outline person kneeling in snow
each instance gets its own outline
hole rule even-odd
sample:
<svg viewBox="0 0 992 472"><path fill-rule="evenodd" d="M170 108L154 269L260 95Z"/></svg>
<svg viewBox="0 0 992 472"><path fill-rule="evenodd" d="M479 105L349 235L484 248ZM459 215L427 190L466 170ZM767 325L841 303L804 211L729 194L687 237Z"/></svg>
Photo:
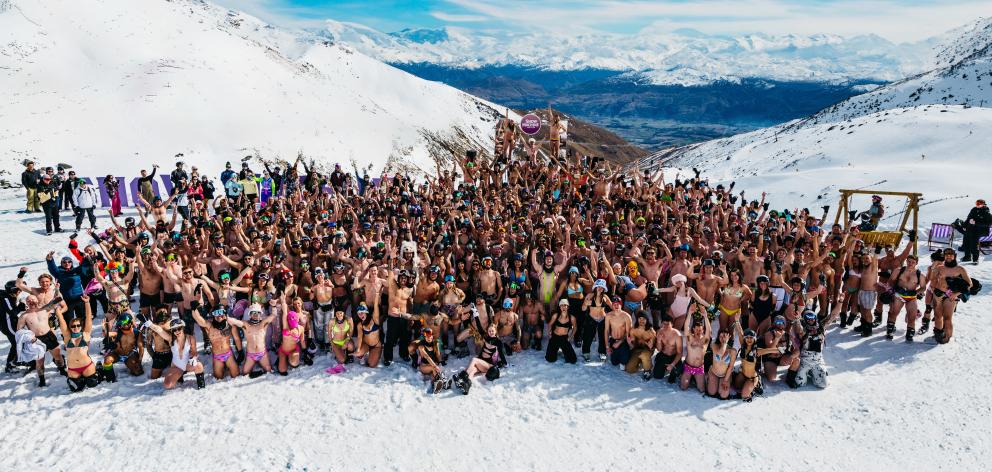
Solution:
<svg viewBox="0 0 992 472"><path fill-rule="evenodd" d="M838 303L827 318L821 318L814 312L810 310L805 311L802 316L802 321L799 326L801 351L800 352L800 362L793 381L788 384L793 388L799 388L810 382L817 387L822 389L827 387L827 373L825 364L823 360L822 353L825 346L825 327L829 325L842 309L842 305Z"/></svg>
<svg viewBox="0 0 992 472"><path fill-rule="evenodd" d="M439 342L435 337L432 327L426 327L422 329L422 338L415 343L417 347L416 353L418 366L419 371L427 378L431 379L433 386L433 393L438 393L439 391L449 389L451 385L451 380L446 377L441 369L441 362L442 348Z"/></svg>

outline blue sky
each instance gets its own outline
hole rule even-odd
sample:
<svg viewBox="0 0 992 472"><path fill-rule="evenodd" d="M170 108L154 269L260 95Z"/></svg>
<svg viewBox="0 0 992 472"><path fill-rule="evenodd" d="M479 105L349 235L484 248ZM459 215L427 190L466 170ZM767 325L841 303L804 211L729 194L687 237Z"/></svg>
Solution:
<svg viewBox="0 0 992 472"><path fill-rule="evenodd" d="M643 29L662 30L690 28L713 34L730 34L760 32L771 34L797 34L830 33L848 36L873 32L896 42L924 39L992 13L992 0L666 0L575 0L567 2L540 0L390 0L383 1L325 0L214 0L225 6L243 10L276 24L312 24L326 18L363 24L385 32L391 32L406 28L436 28L446 26L519 32L539 30L557 32L564 35L603 32L634 34Z"/></svg>

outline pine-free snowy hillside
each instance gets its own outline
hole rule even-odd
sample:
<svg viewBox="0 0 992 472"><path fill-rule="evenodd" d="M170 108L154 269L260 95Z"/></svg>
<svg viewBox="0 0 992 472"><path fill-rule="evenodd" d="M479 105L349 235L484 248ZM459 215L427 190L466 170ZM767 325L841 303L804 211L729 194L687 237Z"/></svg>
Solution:
<svg viewBox="0 0 992 472"><path fill-rule="evenodd" d="M840 188L860 188L924 193L924 200L920 212L921 227L932 222L949 222L964 216L978 197L989 198L992 170L989 166L988 150L992 148L992 108L931 105L878 112L841 123L809 125L799 128L774 127L732 137L680 148L664 156L672 159L664 165L685 168L696 167L715 183L736 180L739 188L748 191L748 199L758 199L760 192L767 191L771 202L789 202L782 208L808 207L818 214L820 206L831 204L835 210ZM883 220L882 225L898 225L904 201L891 196L887 200L890 217ZM645 159L645 167L651 168L666 160L657 157L654 165ZM868 197L855 203L868 207Z"/></svg>
<svg viewBox="0 0 992 472"><path fill-rule="evenodd" d="M492 105L442 84L425 81L346 48L305 33L277 29L249 16L197 0L0 0L0 143L0 170L19 173L21 160L27 158L47 163L72 162L83 176L113 171L120 175L133 175L153 162L170 165L177 151L211 175L227 161L258 152L265 158L293 159L299 151L323 164L338 162L350 167L351 160L378 173L388 162L433 171L430 153L437 139L450 140L456 148L475 144L489 150L495 115Z"/></svg>
<svg viewBox="0 0 992 472"><path fill-rule="evenodd" d="M923 73L889 84L841 102L825 109L804 120L799 120L795 126L800 126L810 122L814 124L842 121L880 111L933 104L979 106L992 106L992 18L986 18L948 33L934 50L933 69Z"/></svg>
<svg viewBox="0 0 992 472"><path fill-rule="evenodd" d="M992 20L980 20L948 37L935 54L936 69L851 98L807 118L735 136L661 151L640 161L639 167L650 168L662 165L685 168L696 167L716 181L736 180L741 187L755 192L768 191L771 201L792 201L793 206L815 208L837 202L839 188L860 188L924 193L924 206L920 211L921 225L937 222L948 222L963 216L976 198L988 198L992 176L987 150L992 149L992 73ZM895 198L889 200L890 216L882 224L896 225L904 201ZM952 55L958 60L947 64Z"/></svg>

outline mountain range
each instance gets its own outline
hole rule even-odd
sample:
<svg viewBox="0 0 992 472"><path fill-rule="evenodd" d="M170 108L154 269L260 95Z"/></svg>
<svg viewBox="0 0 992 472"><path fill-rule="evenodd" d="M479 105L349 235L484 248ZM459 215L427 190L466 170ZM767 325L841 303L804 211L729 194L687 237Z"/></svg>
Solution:
<svg viewBox="0 0 992 472"><path fill-rule="evenodd" d="M551 103L565 112L613 130L630 141L655 149L732 135L802 117L886 83L926 71L939 61L947 43L960 35L958 30L919 42L896 44L876 35L845 37L834 35L710 35L687 29L664 32L643 31L635 35L601 34L558 35L547 33L518 33L449 27L437 29L408 29L387 34L359 24L329 20L311 31L427 79L443 82L489 100L523 109L536 109Z"/></svg>
<svg viewBox="0 0 992 472"><path fill-rule="evenodd" d="M683 169L695 168L721 182L736 181L740 188L766 190L774 201L787 201L812 208L835 202L839 188L878 189L924 193L923 222L950 222L964 214L976 198L987 198L992 174L987 150L992 149L992 20L984 19L962 28L936 53L933 68L843 101L804 118L740 135L660 151L632 165L647 170L667 165ZM883 224L895 225L902 213L893 211ZM890 198L895 209L900 210L905 202ZM867 204L867 197L861 197L860 204Z"/></svg>

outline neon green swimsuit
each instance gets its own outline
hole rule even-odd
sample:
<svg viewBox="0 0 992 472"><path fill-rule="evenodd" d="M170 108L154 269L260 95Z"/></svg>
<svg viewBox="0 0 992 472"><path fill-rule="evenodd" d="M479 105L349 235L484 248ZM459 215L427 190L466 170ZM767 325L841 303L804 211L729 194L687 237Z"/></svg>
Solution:
<svg viewBox="0 0 992 472"><path fill-rule="evenodd" d="M330 330L332 334L332 343L340 347L344 347L347 342L349 341L348 337L338 340L334 338L336 334L343 333L351 333L351 327L350 320L346 319L343 323L339 323L335 321L331 326ZM338 327L343 325L343 329Z"/></svg>

